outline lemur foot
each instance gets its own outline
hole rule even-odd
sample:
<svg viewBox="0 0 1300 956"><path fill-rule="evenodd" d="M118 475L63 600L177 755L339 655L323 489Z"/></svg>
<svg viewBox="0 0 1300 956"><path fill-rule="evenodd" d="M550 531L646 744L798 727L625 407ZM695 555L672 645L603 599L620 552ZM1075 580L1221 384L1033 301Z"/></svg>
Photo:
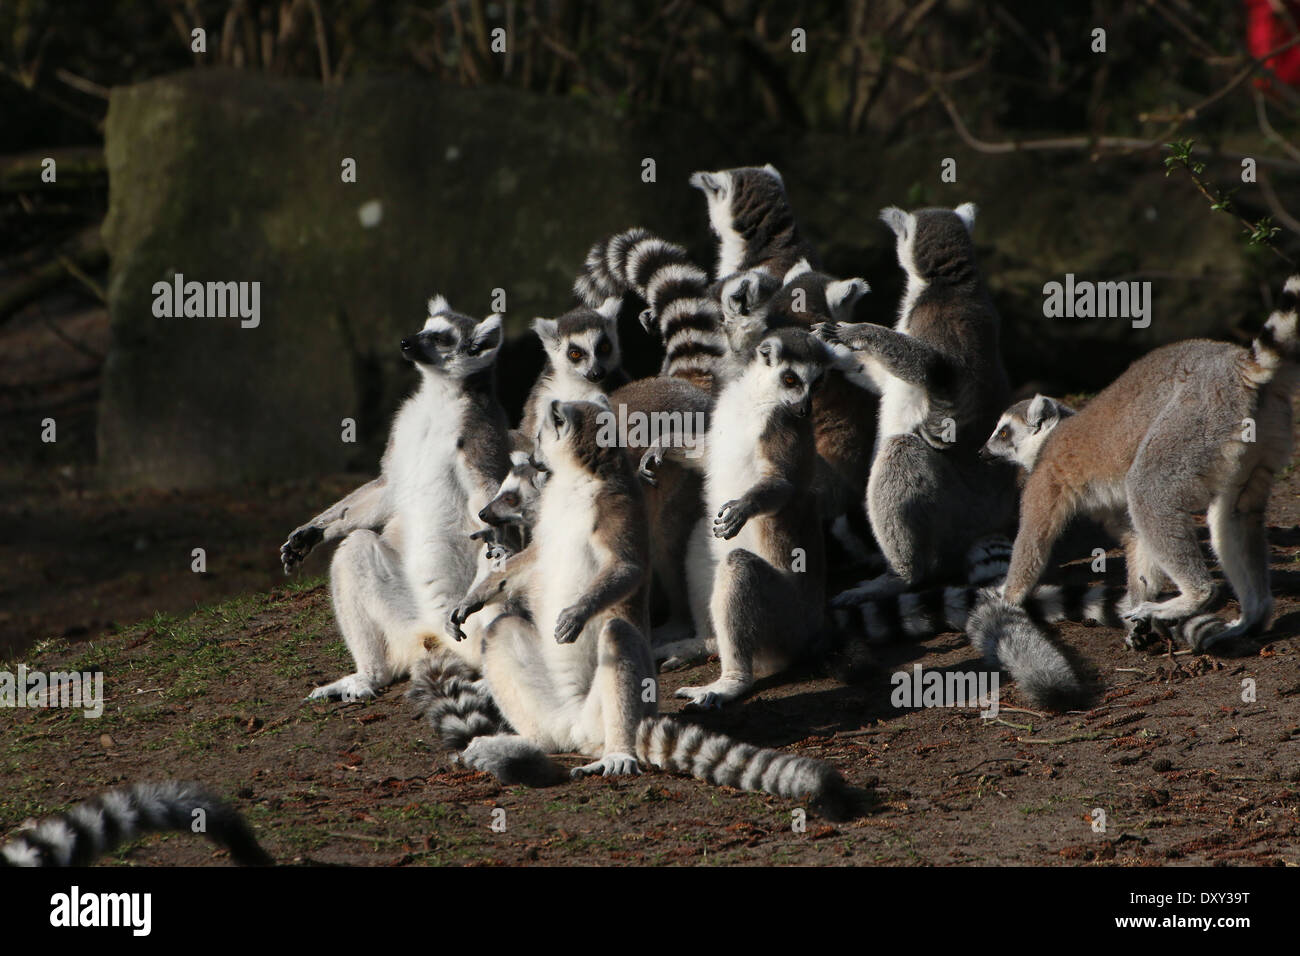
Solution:
<svg viewBox="0 0 1300 956"><path fill-rule="evenodd" d="M575 768L569 773L572 780L588 776L599 775L603 776L640 775L641 771L637 760L634 756L624 753L609 753L593 763Z"/></svg>
<svg viewBox="0 0 1300 956"><path fill-rule="evenodd" d="M709 685L698 687L681 687L675 692L675 696L689 700L685 710L718 710L724 705L738 699L749 688L746 683L735 680L720 679Z"/></svg>
<svg viewBox="0 0 1300 956"><path fill-rule="evenodd" d="M294 567L300 564L311 551L323 538L324 532L322 528L312 525L304 525L294 530L280 549L281 561L286 574L290 573Z"/></svg>
<svg viewBox="0 0 1300 956"><path fill-rule="evenodd" d="M706 660L710 654L716 653L716 639L689 638L659 645L652 648L655 659L659 662L661 671L668 671L682 668Z"/></svg>
<svg viewBox="0 0 1300 956"><path fill-rule="evenodd" d="M907 589L907 584L903 579L891 573L885 573L841 592L831 599L830 606L836 608L852 608L867 602L884 598L901 593Z"/></svg>
<svg viewBox="0 0 1300 956"><path fill-rule="evenodd" d="M344 702L351 702L375 697L376 689L371 680L359 674L353 674L329 684L321 686L314 689L305 700L340 700Z"/></svg>

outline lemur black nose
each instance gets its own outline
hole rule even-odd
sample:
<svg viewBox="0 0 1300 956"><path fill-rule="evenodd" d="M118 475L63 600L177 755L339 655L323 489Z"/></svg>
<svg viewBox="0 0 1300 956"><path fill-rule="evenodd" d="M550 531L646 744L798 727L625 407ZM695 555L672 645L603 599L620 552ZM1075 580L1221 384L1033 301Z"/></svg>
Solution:
<svg viewBox="0 0 1300 956"><path fill-rule="evenodd" d="M479 511L477 516L480 520L490 524L489 520L491 516L487 507Z"/></svg>
<svg viewBox="0 0 1300 956"><path fill-rule="evenodd" d="M605 370L600 367L596 367L585 373L585 378L593 383L601 381L605 375Z"/></svg>
<svg viewBox="0 0 1300 956"><path fill-rule="evenodd" d="M413 339L404 337L400 342L400 347L403 352L407 352L413 349L415 346Z"/></svg>
<svg viewBox="0 0 1300 956"><path fill-rule="evenodd" d="M989 461L993 460L995 456L990 452L987 446L982 446L978 453L978 457L983 461Z"/></svg>

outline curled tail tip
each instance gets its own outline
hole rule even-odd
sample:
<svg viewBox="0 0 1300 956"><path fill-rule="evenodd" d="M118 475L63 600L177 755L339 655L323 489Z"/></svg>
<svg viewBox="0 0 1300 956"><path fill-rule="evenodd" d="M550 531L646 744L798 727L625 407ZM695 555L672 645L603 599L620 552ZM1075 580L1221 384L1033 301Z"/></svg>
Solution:
<svg viewBox="0 0 1300 956"><path fill-rule="evenodd" d="M1052 710L1066 710L1081 702L1085 695L1084 688L1065 656L1049 639L1045 631L1024 608L1008 601L992 589L985 589L968 622L967 635L972 645L981 652L988 664L1006 671L1012 678L1021 692L1037 707Z"/></svg>

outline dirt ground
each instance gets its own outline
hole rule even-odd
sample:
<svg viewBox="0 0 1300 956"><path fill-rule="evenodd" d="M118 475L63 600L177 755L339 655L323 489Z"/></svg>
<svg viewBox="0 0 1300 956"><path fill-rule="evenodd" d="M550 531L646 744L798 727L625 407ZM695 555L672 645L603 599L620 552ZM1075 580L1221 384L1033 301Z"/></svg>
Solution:
<svg viewBox="0 0 1300 956"><path fill-rule="evenodd" d="M9 710L0 744L0 832L122 782L175 777L205 780L238 804L275 858L286 863L370 865L443 864L1223 864L1300 864L1300 528L1300 483L1291 469L1276 487L1269 515L1278 619L1270 641L1227 658L1126 650L1119 631L1068 624L1059 636L1094 684L1092 709L1061 714L1031 713L1007 682L999 719L985 721L974 708L895 709L888 675L918 662L926 669L977 670L977 657L959 633L885 649L876 677L863 686L843 687L811 670L766 682L747 700L720 714L689 717L753 743L783 747L829 761L873 798L858 820L832 824L811 814L799 833L789 801L723 789L652 770L637 778L591 779L540 790L502 786L437 754L403 698L404 683L366 704L304 703L307 690L350 670L322 581L327 556L312 555L304 578L173 616L160 614L95 637L50 637L4 666L104 671L107 705L101 719L61 710ZM208 864L225 855L188 836L165 836L126 849L110 864ZM673 689L710 680L717 662L661 675L662 710L678 711ZM272 534L254 561L256 574L272 573L280 535ZM125 603L103 612L121 620L148 600L128 593ZM320 487L293 495L309 502L303 514L329 497ZM172 502L149 502L148 514L172 513ZM492 829L495 808L505 809L504 833ZM1245 679L1255 681L1255 700L1243 701ZM113 547L109 526L90 526Z"/></svg>

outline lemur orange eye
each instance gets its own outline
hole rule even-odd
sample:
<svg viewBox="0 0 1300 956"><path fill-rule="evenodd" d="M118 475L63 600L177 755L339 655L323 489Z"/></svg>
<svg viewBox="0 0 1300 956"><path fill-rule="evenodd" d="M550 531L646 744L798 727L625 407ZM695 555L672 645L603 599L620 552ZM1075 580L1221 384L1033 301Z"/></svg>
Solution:
<svg viewBox="0 0 1300 956"><path fill-rule="evenodd" d="M606 340L602 340L597 347L597 353L601 356L606 356L610 354L611 350L611 344Z"/></svg>
<svg viewBox="0 0 1300 956"><path fill-rule="evenodd" d="M519 497L515 492L510 492L503 496L503 502L507 507L516 508L519 506Z"/></svg>
<svg viewBox="0 0 1300 956"><path fill-rule="evenodd" d="M799 384L799 380L797 376L792 373L787 372L782 377L782 382L786 387L793 388Z"/></svg>
<svg viewBox="0 0 1300 956"><path fill-rule="evenodd" d="M570 347L567 352L567 356L571 361L576 362L580 361L583 357L583 353L581 349L574 347Z"/></svg>
<svg viewBox="0 0 1300 956"><path fill-rule="evenodd" d="M1007 440L1010 436L1010 432L1008 426L1003 426L998 433L998 438L1002 440Z"/></svg>

